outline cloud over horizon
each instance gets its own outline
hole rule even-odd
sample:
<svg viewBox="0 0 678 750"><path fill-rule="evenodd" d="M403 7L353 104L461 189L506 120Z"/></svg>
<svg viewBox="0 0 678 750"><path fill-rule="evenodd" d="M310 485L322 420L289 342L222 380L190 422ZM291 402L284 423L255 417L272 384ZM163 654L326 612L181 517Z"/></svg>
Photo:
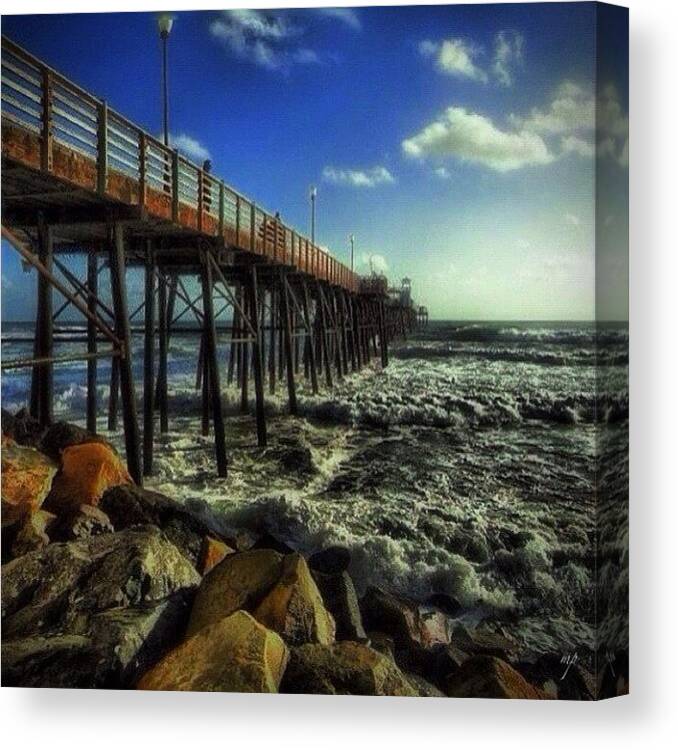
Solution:
<svg viewBox="0 0 678 750"><path fill-rule="evenodd" d="M370 169L343 169L332 166L326 166L323 170L322 176L325 181L334 184L363 188L372 188L382 184L391 184L395 182L395 178L387 168L382 166L376 166Z"/></svg>

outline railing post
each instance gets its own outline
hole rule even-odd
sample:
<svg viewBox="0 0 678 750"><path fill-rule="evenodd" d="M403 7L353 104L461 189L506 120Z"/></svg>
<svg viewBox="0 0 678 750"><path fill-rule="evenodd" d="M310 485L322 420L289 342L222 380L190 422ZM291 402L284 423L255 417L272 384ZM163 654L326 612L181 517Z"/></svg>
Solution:
<svg viewBox="0 0 678 750"><path fill-rule="evenodd" d="M179 157L178 150L174 149L172 153L172 170L171 174L172 196L172 221L178 224L179 216Z"/></svg>
<svg viewBox="0 0 678 750"><path fill-rule="evenodd" d="M218 228L218 233L220 238L224 239L224 211L225 191L225 187L223 181L220 181L219 186L219 195ZM236 245L237 243L237 228L236 230ZM236 227L238 220L238 216L236 219Z"/></svg>
<svg viewBox="0 0 678 750"><path fill-rule="evenodd" d="M198 169L198 177L197 216L197 225L198 231L202 231L203 227L203 220L204 198L203 192L205 187L204 173L202 169Z"/></svg>
<svg viewBox="0 0 678 750"><path fill-rule="evenodd" d="M47 172L51 171L52 167L53 144L52 119L52 75L48 68L44 68L42 76L42 106L41 129L42 134L41 149L41 167L42 171Z"/></svg>
<svg viewBox="0 0 678 750"><path fill-rule="evenodd" d="M256 203L252 203L251 208L250 247L250 251L255 254L256 246Z"/></svg>
<svg viewBox="0 0 678 750"><path fill-rule="evenodd" d="M146 134L142 131L140 131L139 136L139 205L143 208L146 204L146 189L147 185L146 166Z"/></svg>
<svg viewBox="0 0 678 750"><path fill-rule="evenodd" d="M108 109L106 101L101 101L98 107L97 149L97 192L101 195L106 194L107 184L108 154Z"/></svg>

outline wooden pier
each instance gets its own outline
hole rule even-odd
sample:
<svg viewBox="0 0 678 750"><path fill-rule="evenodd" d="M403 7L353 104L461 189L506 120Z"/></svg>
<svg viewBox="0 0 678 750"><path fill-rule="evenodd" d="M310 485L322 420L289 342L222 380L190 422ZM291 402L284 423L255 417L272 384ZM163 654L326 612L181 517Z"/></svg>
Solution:
<svg viewBox="0 0 678 750"><path fill-rule="evenodd" d="M258 445L267 445L265 398L281 381L285 384L290 414L297 413L297 381L303 376L314 393L363 368L376 356L387 366L389 342L429 319L418 307L390 294L384 277L361 278L321 248L215 176L196 165L3 36L2 43L2 235L37 273L37 314L32 358L2 360L2 369L31 368L30 411L45 426L53 420L53 367L76 361L87 362L87 428L95 433L102 405L97 402L98 361L111 358L108 430L116 430L121 412L130 475L141 485L143 476L152 473L155 430L169 430L168 353L171 336L188 330L196 332L196 387L202 392L202 427L205 434L213 430L217 473L227 476L228 457L221 389L226 383L240 387L242 411L247 413L253 388ZM58 355L60 315L75 308L86 320L83 353ZM143 412L140 426L131 358L131 338L137 332L144 334ZM131 267L144 269L144 300L135 310L130 310L126 271ZM86 277L80 280L64 259L75 254L85 256ZM228 357L220 361L218 332L229 336ZM110 276L111 302L105 303L101 290L102 273ZM199 293L190 294L188 278L199 279ZM217 322L224 311L230 313L230 326ZM62 297L57 308L55 292Z"/></svg>

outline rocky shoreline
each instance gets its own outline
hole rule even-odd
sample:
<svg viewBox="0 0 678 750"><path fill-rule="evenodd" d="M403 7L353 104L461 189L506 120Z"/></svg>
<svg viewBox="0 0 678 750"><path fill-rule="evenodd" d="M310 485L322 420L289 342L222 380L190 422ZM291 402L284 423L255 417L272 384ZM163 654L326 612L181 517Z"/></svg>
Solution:
<svg viewBox="0 0 678 750"><path fill-rule="evenodd" d="M163 495L134 486L120 457L108 442L68 423L57 423L44 432L24 412L2 413L2 684L13 686L414 696L592 700L614 678L612 669L603 671L599 685L580 662L564 669L558 656L525 662L515 642L504 633L482 626L470 628L458 623L459 603L443 595L423 603L370 587L360 599L349 574L350 552L340 546L319 550L307 558L266 533L232 532L207 507L187 507Z"/></svg>

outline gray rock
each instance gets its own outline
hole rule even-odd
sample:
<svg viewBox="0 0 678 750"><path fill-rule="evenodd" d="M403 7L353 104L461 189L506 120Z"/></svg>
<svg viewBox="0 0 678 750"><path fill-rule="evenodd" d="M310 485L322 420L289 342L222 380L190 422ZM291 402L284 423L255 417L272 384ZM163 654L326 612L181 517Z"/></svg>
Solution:
<svg viewBox="0 0 678 750"><path fill-rule="evenodd" d="M186 555L194 566L198 567L205 536L210 536L228 542L220 532L221 530L210 525L204 516L189 510L177 502L161 494L131 485L122 485L110 489L104 494L98 507L107 514L116 531L140 525L152 524L163 530L168 539Z"/></svg>
<svg viewBox="0 0 678 750"><path fill-rule="evenodd" d="M184 634L193 593L200 581L199 575L191 564L156 527L144 527L113 534L103 534L82 541L52 544L43 550L29 553L2 567L3 681L14 685L77 687L120 687L129 685Z"/></svg>
<svg viewBox="0 0 678 750"><path fill-rule="evenodd" d="M101 443L109 447L117 456L117 452L109 442L102 437L75 425L67 422L60 421L53 424L49 427L42 437L40 445L40 449L47 455L56 460L60 459L62 453L65 448L86 443Z"/></svg>
<svg viewBox="0 0 678 750"><path fill-rule="evenodd" d="M328 574L338 574L348 569L351 561L351 553L347 548L339 546L331 546L313 554L309 559L309 567L313 570Z"/></svg>
<svg viewBox="0 0 678 750"><path fill-rule="evenodd" d="M112 533L114 529L109 518L100 508L90 505L81 505L60 516L50 532L51 541L75 541L106 533Z"/></svg>
<svg viewBox="0 0 678 750"><path fill-rule="evenodd" d="M43 550L27 554L2 567L2 596L3 638L12 638L54 632L86 633L92 615L114 608L146 605L163 600L176 593L194 591L200 580L198 573L186 558L156 528L148 527L116 534L100 535L83 541L50 545Z"/></svg>
<svg viewBox="0 0 678 750"><path fill-rule="evenodd" d="M363 642L367 640L355 588L349 574L345 571L337 575L332 575L312 570L312 574L322 596L325 605L334 618L336 625L336 640L347 640Z"/></svg>

